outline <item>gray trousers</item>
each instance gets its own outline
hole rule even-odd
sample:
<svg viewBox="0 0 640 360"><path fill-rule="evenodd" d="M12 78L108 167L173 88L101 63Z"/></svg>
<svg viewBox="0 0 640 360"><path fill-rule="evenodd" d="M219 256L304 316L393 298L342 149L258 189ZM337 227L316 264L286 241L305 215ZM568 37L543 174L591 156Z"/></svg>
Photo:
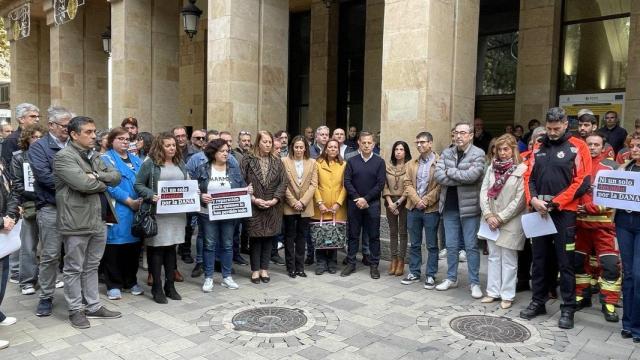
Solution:
<svg viewBox="0 0 640 360"><path fill-rule="evenodd" d="M98 286L98 269L100 261L103 255L106 243L106 224L104 228L100 233L85 235L62 235L63 243L65 247L65 251L63 277L65 283L64 292L70 313L81 310L84 308L89 312L97 311L101 307ZM86 306L83 306L83 297L86 301Z"/></svg>
<svg viewBox="0 0 640 360"><path fill-rule="evenodd" d="M61 253L62 238L57 230L56 216L57 212L56 208L52 206L46 206L37 211L37 221L40 238L42 245L42 250L40 260L38 281L41 288L40 299L48 299L53 297L55 290L55 285Z"/></svg>
<svg viewBox="0 0 640 360"><path fill-rule="evenodd" d="M36 286L38 266L37 258L38 238L38 228L36 219L23 219L23 221L20 235L21 241L21 247L19 251L20 255L20 268L19 272L20 278L20 287L31 286Z"/></svg>

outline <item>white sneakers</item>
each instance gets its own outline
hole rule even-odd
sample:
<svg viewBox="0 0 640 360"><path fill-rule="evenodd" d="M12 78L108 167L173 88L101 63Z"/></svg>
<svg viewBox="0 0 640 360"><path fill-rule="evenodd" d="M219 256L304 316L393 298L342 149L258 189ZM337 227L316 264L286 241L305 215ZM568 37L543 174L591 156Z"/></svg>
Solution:
<svg viewBox="0 0 640 360"><path fill-rule="evenodd" d="M222 279L221 285L231 290L235 290L239 288L239 285L235 282L231 276L229 276ZM208 293L208 292L212 292L214 287L213 279L211 278L205 278L204 283L202 287L203 292Z"/></svg>
<svg viewBox="0 0 640 360"><path fill-rule="evenodd" d="M222 286L227 288L231 290L235 290L239 288L238 284L233 280L231 276L230 276L223 278L223 279L221 283Z"/></svg>
<svg viewBox="0 0 640 360"><path fill-rule="evenodd" d="M36 292L34 287L30 285L24 286L21 290L22 295L31 295L36 293L34 292Z"/></svg>
<svg viewBox="0 0 640 360"><path fill-rule="evenodd" d="M15 324L17 321L18 320L14 317L6 317L1 323L0 321L0 326L9 326Z"/></svg>
<svg viewBox="0 0 640 360"><path fill-rule="evenodd" d="M441 291L445 291L451 288L457 288L458 284L458 282L456 281L452 281L448 279L446 279L436 286L435 287L436 290Z"/></svg>
<svg viewBox="0 0 640 360"><path fill-rule="evenodd" d="M479 285L475 284L472 284L470 288L471 292L471 296L475 299L479 299L483 297L483 294L481 289Z"/></svg>
<svg viewBox="0 0 640 360"><path fill-rule="evenodd" d="M204 283L202 287L203 292L208 293L208 292L212 292L214 287L213 279L209 277L207 277L206 279L205 277Z"/></svg>
<svg viewBox="0 0 640 360"><path fill-rule="evenodd" d="M64 286L64 282L61 280L57 280L55 284L55 288L63 288Z"/></svg>
<svg viewBox="0 0 640 360"><path fill-rule="evenodd" d="M464 250L460 250L459 253L459 262L466 262L467 260L466 251Z"/></svg>
<svg viewBox="0 0 640 360"><path fill-rule="evenodd" d="M440 250L438 254L438 258L441 259L446 259L447 257L447 250L446 248L441 250Z"/></svg>
<svg viewBox="0 0 640 360"><path fill-rule="evenodd" d="M425 289L430 290L434 289L436 287L434 278L430 276L427 276L424 286Z"/></svg>

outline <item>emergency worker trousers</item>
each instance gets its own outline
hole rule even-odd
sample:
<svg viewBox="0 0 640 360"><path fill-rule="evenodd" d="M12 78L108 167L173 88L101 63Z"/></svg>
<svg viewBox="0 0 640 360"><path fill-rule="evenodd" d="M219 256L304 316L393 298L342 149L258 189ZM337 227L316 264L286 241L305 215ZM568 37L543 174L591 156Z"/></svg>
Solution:
<svg viewBox="0 0 640 360"><path fill-rule="evenodd" d="M552 254L555 254L560 275L560 294L563 300L562 309L570 310L574 311L576 307L576 282L574 268L575 238L576 230L576 213L572 211L560 211L556 210L549 213L557 230L556 234L532 238L532 301L538 304L545 304L549 297L548 283L550 283L549 276L557 276L557 274L550 274L544 269L551 264L547 263L553 258Z"/></svg>

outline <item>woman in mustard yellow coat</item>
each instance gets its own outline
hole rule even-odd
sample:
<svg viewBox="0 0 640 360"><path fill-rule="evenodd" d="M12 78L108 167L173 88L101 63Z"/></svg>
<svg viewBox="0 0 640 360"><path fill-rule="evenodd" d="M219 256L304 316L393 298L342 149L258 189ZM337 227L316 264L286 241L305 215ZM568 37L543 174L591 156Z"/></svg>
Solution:
<svg viewBox="0 0 640 360"><path fill-rule="evenodd" d="M347 215L347 211L345 202L347 194L343 184L343 178L346 162L341 158L339 150L341 145L335 140L330 140L326 145L321 154L317 159L318 179L318 184L315 192L314 205L314 214L313 218L318 222L321 218L324 220L332 220L335 213L336 220L342 221L346 221ZM325 271L335 275L337 267L337 250L316 250L317 266L315 271L317 275L322 275Z"/></svg>

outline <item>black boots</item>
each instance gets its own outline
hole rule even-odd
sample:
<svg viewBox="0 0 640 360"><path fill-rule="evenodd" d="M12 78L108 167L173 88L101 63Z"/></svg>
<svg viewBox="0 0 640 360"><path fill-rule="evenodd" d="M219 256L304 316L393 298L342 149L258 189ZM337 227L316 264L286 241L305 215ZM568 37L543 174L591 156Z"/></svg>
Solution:
<svg viewBox="0 0 640 360"><path fill-rule="evenodd" d="M574 311L572 310L561 310L561 314L558 323L558 327L562 329L572 329L574 326Z"/></svg>
<svg viewBox="0 0 640 360"><path fill-rule="evenodd" d="M526 309L521 310L520 315L521 318L528 320L530 320L534 318L539 315L546 314L546 309L544 304L540 304L533 302L531 302Z"/></svg>

